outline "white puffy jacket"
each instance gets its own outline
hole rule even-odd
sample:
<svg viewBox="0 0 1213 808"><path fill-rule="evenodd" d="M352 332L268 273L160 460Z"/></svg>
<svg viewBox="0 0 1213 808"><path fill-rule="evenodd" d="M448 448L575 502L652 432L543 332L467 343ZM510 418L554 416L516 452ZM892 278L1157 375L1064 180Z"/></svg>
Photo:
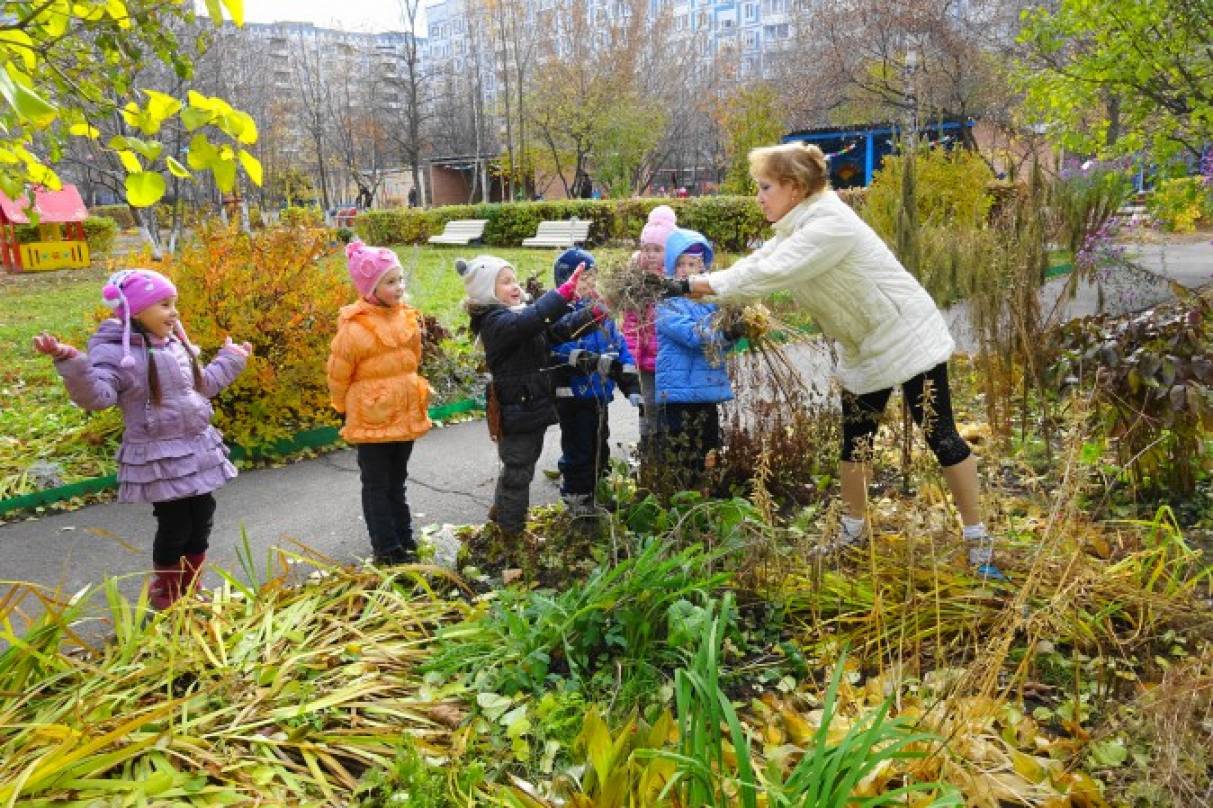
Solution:
<svg viewBox="0 0 1213 808"><path fill-rule="evenodd" d="M843 387L856 395L892 387L949 359L955 346L947 325L932 298L894 256L879 236L830 189L806 198L774 225L775 236L759 249L727 269L707 275L714 293L722 299L755 299L786 289L829 337L836 339L840 350L838 377Z"/></svg>

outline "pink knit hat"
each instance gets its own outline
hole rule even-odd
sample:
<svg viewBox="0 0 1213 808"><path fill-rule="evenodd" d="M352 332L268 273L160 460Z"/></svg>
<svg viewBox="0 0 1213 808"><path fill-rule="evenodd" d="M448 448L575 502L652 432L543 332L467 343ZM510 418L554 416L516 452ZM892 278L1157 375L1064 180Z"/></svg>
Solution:
<svg viewBox="0 0 1213 808"><path fill-rule="evenodd" d="M647 222L642 231L640 238L641 245L654 244L664 247L665 242L669 235L676 228L676 215L672 208L666 205L659 205L650 211Z"/></svg>
<svg viewBox="0 0 1213 808"><path fill-rule="evenodd" d="M114 312L116 317L123 321L123 357L120 364L128 369L136 364L129 351L131 319L154 304L177 295L177 289L169 279L160 273L149 269L134 269L115 272L110 276L102 290L102 302ZM174 326L181 341L195 356L200 352L188 339L179 319Z"/></svg>
<svg viewBox="0 0 1213 808"><path fill-rule="evenodd" d="M367 299L371 298L378 283L390 270L400 267L399 259L391 249L379 247L370 247L359 241L351 241L346 247L348 272L360 296Z"/></svg>

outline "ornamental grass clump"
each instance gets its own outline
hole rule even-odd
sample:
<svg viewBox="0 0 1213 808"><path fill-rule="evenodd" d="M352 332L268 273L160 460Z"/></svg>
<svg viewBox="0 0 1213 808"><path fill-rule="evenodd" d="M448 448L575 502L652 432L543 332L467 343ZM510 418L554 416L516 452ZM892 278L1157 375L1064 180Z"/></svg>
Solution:
<svg viewBox="0 0 1213 808"><path fill-rule="evenodd" d="M105 804L348 804L365 772L390 768L409 737L430 754L441 754L453 744L452 729L462 721L463 708L425 685L417 668L438 628L460 616L456 603L436 598L420 573L439 574L433 568L405 568L391 574L312 561L314 578L303 586L287 585L284 572L255 587L222 571L223 585L157 616L148 611L146 590L133 605L122 598L112 578L104 590L115 635L101 647L67 652L60 646L77 639L72 624L89 610L95 591L51 611L22 637L15 636L5 614L3 639L11 645L0 657L0 805ZM279 554L280 569L301 558Z"/></svg>

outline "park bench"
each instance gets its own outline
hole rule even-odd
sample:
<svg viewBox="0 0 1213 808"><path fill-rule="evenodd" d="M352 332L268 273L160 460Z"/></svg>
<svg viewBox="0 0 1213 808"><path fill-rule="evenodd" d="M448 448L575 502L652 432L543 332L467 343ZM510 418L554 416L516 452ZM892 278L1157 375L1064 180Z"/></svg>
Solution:
<svg viewBox="0 0 1213 808"><path fill-rule="evenodd" d="M465 245L482 241L487 220L479 219L471 220L454 220L447 222L442 233L429 238L428 242L434 244L454 244Z"/></svg>
<svg viewBox="0 0 1213 808"><path fill-rule="evenodd" d="M522 247L569 247L581 244L588 240L590 221L582 221L575 218L570 220L556 221L545 221L540 223L535 236L523 240Z"/></svg>

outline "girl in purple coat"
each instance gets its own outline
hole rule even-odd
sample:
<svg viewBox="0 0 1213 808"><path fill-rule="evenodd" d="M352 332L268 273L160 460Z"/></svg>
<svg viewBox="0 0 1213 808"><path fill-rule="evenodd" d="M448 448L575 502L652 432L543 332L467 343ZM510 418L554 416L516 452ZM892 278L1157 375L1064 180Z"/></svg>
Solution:
<svg viewBox="0 0 1213 808"><path fill-rule="evenodd" d="M197 362L198 349L190 343L177 315L177 290L169 279L153 270L137 269L113 273L102 290L103 301L116 316L103 322L89 341L87 355L44 332L33 340L35 350L52 357L74 403L87 410L100 410L116 405L123 411L124 431L118 454L119 501L151 503L158 524L153 546L155 576L150 593L151 605L164 610L195 585L204 561L215 508L212 492L237 475L220 434L211 423L213 412L210 400L237 377L244 368L251 351L251 344L236 345L228 338L216 358L203 369Z"/></svg>

